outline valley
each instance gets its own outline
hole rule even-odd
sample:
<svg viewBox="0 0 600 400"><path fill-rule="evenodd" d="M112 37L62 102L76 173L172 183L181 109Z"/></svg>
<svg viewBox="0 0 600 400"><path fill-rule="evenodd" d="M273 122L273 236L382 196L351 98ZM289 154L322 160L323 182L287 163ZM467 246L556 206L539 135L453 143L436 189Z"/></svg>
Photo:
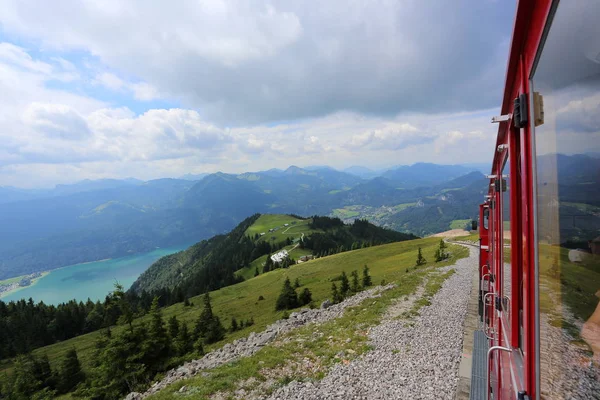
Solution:
<svg viewBox="0 0 600 400"><path fill-rule="evenodd" d="M353 270L362 270L364 265L368 265L374 284L396 282L401 284L402 290L409 290L408 282L423 276L424 269L414 268L417 250L421 246L425 258L432 261L439 238L413 240L371 247L342 253L321 258L285 269L278 269L252 278L240 283L210 292L213 311L227 327L231 319L243 320L252 319L254 324L226 335L224 340L204 347L206 352L247 335L251 332L258 332L286 314L275 310L275 300L283 282L287 278L293 281L299 279L302 288L310 288L315 306L330 297L331 281L343 271L349 274ZM34 355L46 354L52 365L57 365L69 348L75 348L85 371L92 371L96 342L102 338L102 331L97 331L35 350ZM178 303L163 309L162 316L165 321L175 316L180 323L184 322L192 326L202 311L202 296L189 298L190 306ZM466 249L459 246L450 245L451 257L444 262L427 264L438 266L450 265L467 254ZM128 327L120 325L112 328L112 336L120 337ZM134 320L134 326L149 323L151 316L147 315ZM173 359L175 363L193 359L198 354L190 353L184 357ZM1 368L7 371L11 371L11 363L4 361Z"/></svg>
<svg viewBox="0 0 600 400"><path fill-rule="evenodd" d="M238 174L219 173L182 179L84 181L73 185L60 185L51 190L27 190L0 186L0 224L12 228L0 231L0 280L96 260L121 257L185 243L191 243L227 232L249 215L260 213L337 216L349 223L356 218L366 218L380 226L421 236L447 230L451 221L475 218L476 198L485 190L485 181L481 173L470 167L440 165L420 163L391 169L366 178L325 167L306 169L292 166L284 170L271 170Z"/></svg>

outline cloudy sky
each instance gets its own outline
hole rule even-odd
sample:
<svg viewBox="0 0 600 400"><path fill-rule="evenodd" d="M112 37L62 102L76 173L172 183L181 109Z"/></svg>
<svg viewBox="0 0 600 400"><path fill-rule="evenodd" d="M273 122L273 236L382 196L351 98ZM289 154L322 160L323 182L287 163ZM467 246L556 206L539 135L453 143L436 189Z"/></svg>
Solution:
<svg viewBox="0 0 600 400"><path fill-rule="evenodd" d="M146 179L221 170L231 172L327 164L337 168L359 165L375 168L423 161L441 163L486 162L492 155L496 127L488 122L500 104L515 2L507 0L340 0L318 1L296 0L182 0L169 2L149 0L96 0L67 1L0 0L0 184L24 187L47 186L89 178L132 177Z"/></svg>

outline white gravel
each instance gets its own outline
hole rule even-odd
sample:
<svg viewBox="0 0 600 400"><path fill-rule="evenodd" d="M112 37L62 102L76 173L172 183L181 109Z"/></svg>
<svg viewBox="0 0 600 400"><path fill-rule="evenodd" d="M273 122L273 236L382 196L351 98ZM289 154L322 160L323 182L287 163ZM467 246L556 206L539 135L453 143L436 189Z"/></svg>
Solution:
<svg viewBox="0 0 600 400"><path fill-rule="evenodd" d="M478 251L469 245L470 257L459 260L455 265L444 269L454 268L456 273L446 280L443 286L433 298L430 306L422 308L419 316L414 319L412 324L407 324L406 320L388 319L370 330L369 337L374 349L347 365L337 364L325 378L318 382L292 382L274 392L268 399L273 400L308 399L453 399L458 379L458 372L463 340L463 325L471 290L472 274L476 273Z"/></svg>

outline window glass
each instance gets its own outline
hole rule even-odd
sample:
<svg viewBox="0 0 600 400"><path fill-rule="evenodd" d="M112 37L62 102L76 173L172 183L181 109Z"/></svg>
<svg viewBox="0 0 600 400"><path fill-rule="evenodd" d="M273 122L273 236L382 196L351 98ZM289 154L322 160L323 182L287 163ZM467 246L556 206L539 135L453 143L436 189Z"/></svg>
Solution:
<svg viewBox="0 0 600 400"><path fill-rule="evenodd" d="M510 163L509 159L507 156L502 173L504 182L501 186L502 204L502 229L503 241L502 245L503 267L502 277L504 301L502 302L505 312L508 312L510 305L509 301L511 294L511 263L510 255L511 249L510 244L511 236L510 207L510 175L509 177ZM509 323L510 319L507 319L506 323Z"/></svg>
<svg viewBox="0 0 600 400"><path fill-rule="evenodd" d="M490 227L488 226L489 216L489 208L485 208L484 211L484 222L483 220L484 229L486 229L486 230Z"/></svg>
<svg viewBox="0 0 600 400"><path fill-rule="evenodd" d="M533 90L543 96L544 122L534 129L536 160L536 200L539 273L540 344L540 395L541 399L600 398L600 187L600 23L600 1L560 1L532 79Z"/></svg>

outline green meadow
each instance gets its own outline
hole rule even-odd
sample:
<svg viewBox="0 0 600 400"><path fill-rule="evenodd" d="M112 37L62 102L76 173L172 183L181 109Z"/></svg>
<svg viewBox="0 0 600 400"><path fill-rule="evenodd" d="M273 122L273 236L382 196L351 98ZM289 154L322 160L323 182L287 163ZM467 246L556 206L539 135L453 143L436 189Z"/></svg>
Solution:
<svg viewBox="0 0 600 400"><path fill-rule="evenodd" d="M374 284L382 282L396 282L405 275L414 273L418 247L422 247L425 258L429 261L428 265L433 265L434 253L439 243L439 238L427 238L378 246L336 254L293 266L287 269L278 269L247 280L241 283L220 289L211 293L213 309L227 328L232 317L238 320L254 319L255 325L227 335L224 340L207 348L208 351L244 336L253 331L260 331L273 322L282 317L284 313L275 311L275 302L285 279L289 278L294 282L298 277L302 288L306 287L310 289L316 306L330 296L331 280L345 271L348 275L353 270L362 271L364 265L368 265ZM35 350L34 354L38 355L47 354L54 367L66 354L69 349L76 348L84 369L89 368L95 343L101 333L97 331ZM190 299L192 306L186 307L181 303L162 309L165 321L174 315L182 322L187 322L191 329L202 310L202 302L201 295ZM460 246L449 244L451 259L441 265L446 265L468 255L468 250ZM12 363L5 361L0 366L0 371L10 369ZM137 319L135 323L147 322L148 317L144 316ZM125 327L119 326L112 328L115 334ZM265 300L258 300L261 295Z"/></svg>

